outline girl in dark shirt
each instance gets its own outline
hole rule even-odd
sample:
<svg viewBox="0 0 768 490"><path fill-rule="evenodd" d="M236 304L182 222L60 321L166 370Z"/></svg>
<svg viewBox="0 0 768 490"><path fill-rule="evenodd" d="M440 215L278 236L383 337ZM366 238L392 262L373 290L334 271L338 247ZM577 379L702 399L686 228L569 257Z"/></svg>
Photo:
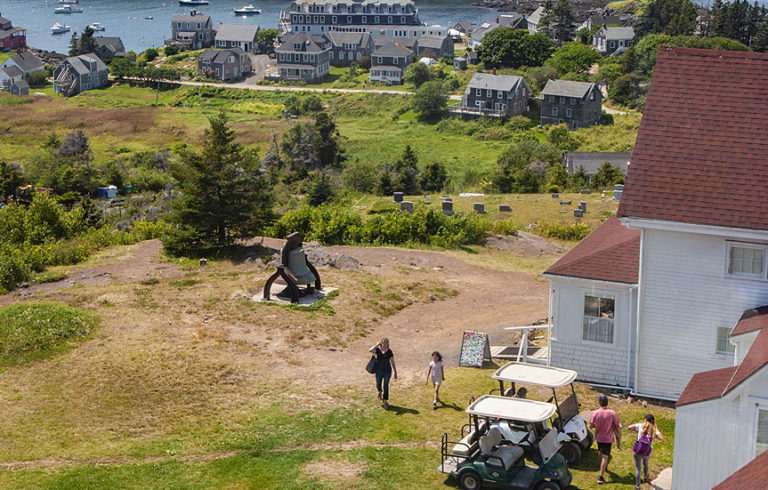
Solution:
<svg viewBox="0 0 768 490"><path fill-rule="evenodd" d="M388 387L391 376L394 375L394 379L397 379L397 373L392 351L389 347L389 339L383 338L379 343L369 349L369 352L373 353L376 357L375 371L376 385L378 393L378 398L383 400L382 405L384 409L389 409L388 400L389 391Z"/></svg>

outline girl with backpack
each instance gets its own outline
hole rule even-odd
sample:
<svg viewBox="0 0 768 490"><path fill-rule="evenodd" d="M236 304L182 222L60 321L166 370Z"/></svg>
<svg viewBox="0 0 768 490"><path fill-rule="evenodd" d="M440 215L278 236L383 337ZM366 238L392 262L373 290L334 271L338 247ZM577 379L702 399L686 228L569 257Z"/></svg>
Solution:
<svg viewBox="0 0 768 490"><path fill-rule="evenodd" d="M651 414L646 414L644 422L631 425L627 428L638 433L637 439L633 446L633 452L635 467L635 473L636 483L635 490L639 490L642 481L649 483L649 459L651 454L653 438L657 438L659 441L663 441L663 437L656 425L654 416ZM641 465L643 466L644 480L641 480Z"/></svg>

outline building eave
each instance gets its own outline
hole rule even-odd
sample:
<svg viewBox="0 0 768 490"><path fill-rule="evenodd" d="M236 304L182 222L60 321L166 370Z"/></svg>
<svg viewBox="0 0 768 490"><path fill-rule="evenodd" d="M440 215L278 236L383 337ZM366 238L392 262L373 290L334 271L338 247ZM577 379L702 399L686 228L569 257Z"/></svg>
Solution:
<svg viewBox="0 0 768 490"><path fill-rule="evenodd" d="M768 240L768 230L754 230L742 228L727 227L661 220L647 218L631 217L620 217L619 221L625 226L632 228L691 233L718 236L724 236L749 240Z"/></svg>

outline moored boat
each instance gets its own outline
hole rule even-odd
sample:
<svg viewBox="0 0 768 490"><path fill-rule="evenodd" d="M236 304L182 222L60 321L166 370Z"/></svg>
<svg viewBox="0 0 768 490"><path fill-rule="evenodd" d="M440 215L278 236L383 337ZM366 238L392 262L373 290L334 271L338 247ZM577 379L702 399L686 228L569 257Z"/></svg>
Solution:
<svg viewBox="0 0 768 490"><path fill-rule="evenodd" d="M237 15L246 15L261 14L262 10L254 7L252 3L239 8L234 8L234 13Z"/></svg>
<svg viewBox="0 0 768 490"><path fill-rule="evenodd" d="M210 4L208 0L179 0L179 4L182 5L188 5L195 6L202 5L206 5Z"/></svg>
<svg viewBox="0 0 768 490"><path fill-rule="evenodd" d="M51 29L52 34L58 34L70 31L70 26L63 24L59 23L55 23L51 28Z"/></svg>
<svg viewBox="0 0 768 490"><path fill-rule="evenodd" d="M105 31L105 27L100 23L99 22L95 22L89 25L89 27L94 31Z"/></svg>
<svg viewBox="0 0 768 490"><path fill-rule="evenodd" d="M54 9L54 14L63 14L82 13L83 9L75 5L69 4L68 3Z"/></svg>

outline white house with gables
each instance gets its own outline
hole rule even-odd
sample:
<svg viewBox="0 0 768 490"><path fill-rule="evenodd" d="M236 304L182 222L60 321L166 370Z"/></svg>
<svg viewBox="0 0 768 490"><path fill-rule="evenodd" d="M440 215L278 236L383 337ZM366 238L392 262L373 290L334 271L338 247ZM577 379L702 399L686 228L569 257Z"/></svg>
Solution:
<svg viewBox="0 0 768 490"><path fill-rule="evenodd" d="M744 355L728 339L744 312L768 304L768 139L768 101L763 90L768 82L768 58L767 54L663 47L659 53L617 218L622 228L609 220L544 273L552 282L552 363L577 369L583 380L623 387L643 396L677 401L694 373L735 367ZM756 431L757 411L739 422ZM712 111L712 100L728 107L727 111ZM729 474L747 462L741 455Z"/></svg>

